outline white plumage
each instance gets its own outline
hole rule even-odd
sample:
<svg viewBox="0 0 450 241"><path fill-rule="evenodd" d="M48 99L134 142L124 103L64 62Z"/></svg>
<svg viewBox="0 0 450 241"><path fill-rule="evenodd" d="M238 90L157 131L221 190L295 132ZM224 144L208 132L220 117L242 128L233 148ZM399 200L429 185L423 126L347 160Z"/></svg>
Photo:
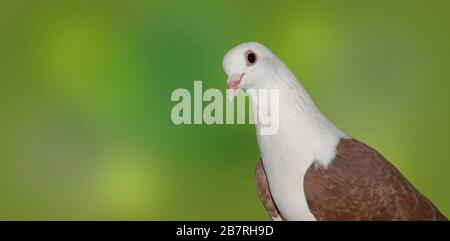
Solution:
<svg viewBox="0 0 450 241"><path fill-rule="evenodd" d="M239 89L247 90L252 89L257 90L264 89L268 90L275 89L279 91L279 132L273 135L260 135L257 130L257 138L259 144L260 152L266 172L272 196L279 210L283 214L283 218L287 220L315 220L307 205L303 189L303 177L310 165L315 161L325 167L331 162L335 155L336 146L341 138L348 138L346 134L334 126L316 107L310 97L296 78L283 62L276 57L271 51L261 44L253 42L249 42L236 46L225 55L223 62L224 69L229 77L228 84L233 90L232 94ZM249 63L247 57L250 52L256 55L256 63ZM253 103L252 108L254 115L262 109ZM261 123L257 120L256 125L257 129L261 128ZM249 92L252 100L257 98L251 94L256 92Z"/></svg>

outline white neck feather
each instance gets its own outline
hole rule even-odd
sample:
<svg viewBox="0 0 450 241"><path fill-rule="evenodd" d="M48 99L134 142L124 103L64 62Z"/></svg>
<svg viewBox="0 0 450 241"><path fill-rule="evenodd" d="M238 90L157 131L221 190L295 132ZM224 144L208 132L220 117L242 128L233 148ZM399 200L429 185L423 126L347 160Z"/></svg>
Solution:
<svg viewBox="0 0 450 241"><path fill-rule="evenodd" d="M268 84L260 88L269 89L277 89L279 92L279 130L277 134L265 136L259 135L259 131L257 131L260 148L268 148L275 152L291 152L302 155L302 161L308 162L308 166L315 161L319 164L325 167L332 161L335 155L336 146L341 138L349 138L346 134L332 124L317 108L306 91L291 72L282 62L278 62L276 71L271 75L267 76L268 80L263 82ZM259 111L267 111L262 108L258 108L255 104L252 108L254 115ZM261 128L261 124L256 117L257 128ZM250 99L255 97L250 94ZM263 156L265 151L261 150Z"/></svg>
<svg viewBox="0 0 450 241"><path fill-rule="evenodd" d="M315 162L319 165L326 167L330 164L334 157L340 138L348 138L342 131L337 128L320 113L307 93L294 76L281 61L278 61L276 71L267 75L268 79L261 81L260 89L277 89L279 93L279 131L273 135L260 135L261 122L256 117L257 134L260 152L273 198L284 220L315 220L307 204L303 189L303 178L308 168ZM255 94L248 92L252 101L253 116L264 109L254 105Z"/></svg>

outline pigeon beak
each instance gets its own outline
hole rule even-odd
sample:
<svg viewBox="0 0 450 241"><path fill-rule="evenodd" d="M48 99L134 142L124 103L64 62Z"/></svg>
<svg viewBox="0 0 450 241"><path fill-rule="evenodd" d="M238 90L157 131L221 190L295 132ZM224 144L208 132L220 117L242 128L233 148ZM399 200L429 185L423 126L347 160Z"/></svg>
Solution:
<svg viewBox="0 0 450 241"><path fill-rule="evenodd" d="M227 83L227 93L229 101L232 102L232 101L234 97L237 93L239 91L242 79L245 74L246 73L241 73L243 74L233 74L228 78Z"/></svg>

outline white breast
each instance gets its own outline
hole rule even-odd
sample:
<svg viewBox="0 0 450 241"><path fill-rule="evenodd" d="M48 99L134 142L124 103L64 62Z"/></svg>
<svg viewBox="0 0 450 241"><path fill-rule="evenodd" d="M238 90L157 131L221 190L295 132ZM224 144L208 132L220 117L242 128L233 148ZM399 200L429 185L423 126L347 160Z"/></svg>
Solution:
<svg viewBox="0 0 450 241"><path fill-rule="evenodd" d="M261 148L261 155L268 180L272 196L282 217L286 220L316 220L309 210L303 190L303 179L307 169L312 161L306 156L293 150L280 152L276 151L277 149L282 148L276 141L268 140L269 138L261 137L259 141Z"/></svg>
<svg viewBox="0 0 450 241"><path fill-rule="evenodd" d="M274 87L280 91L279 120L279 132L274 135L259 135L260 124L257 120L257 136L262 159L268 180L272 196L282 217L286 220L316 220L308 208L303 188L303 182L305 174L310 165L315 162L325 167L331 162L335 155L335 150L340 138L349 138L324 117L316 107L304 89L287 69L281 69L282 72L272 78L279 78L273 83L279 83ZM261 110L252 105L253 113Z"/></svg>

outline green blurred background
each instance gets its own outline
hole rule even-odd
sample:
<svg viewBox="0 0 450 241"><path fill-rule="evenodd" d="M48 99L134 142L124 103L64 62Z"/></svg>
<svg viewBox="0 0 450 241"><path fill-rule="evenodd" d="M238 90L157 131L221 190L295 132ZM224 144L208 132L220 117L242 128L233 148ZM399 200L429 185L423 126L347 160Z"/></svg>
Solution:
<svg viewBox="0 0 450 241"><path fill-rule="evenodd" d="M450 1L182 1L72 1L64 3L57 1L0 1L0 219L87 219L226 220L243 219L269 220L255 190L253 171L259 156L253 125L173 125L169 116L175 103L170 101L171 92L177 88L193 89L193 80L203 80L203 88L225 88L226 77L222 69L222 57L233 46L246 41L258 41L268 46L286 63L302 82L319 107L335 124L351 135L375 147L389 159L426 195L446 214L450 217L450 156L447 152L450 147Z"/></svg>

